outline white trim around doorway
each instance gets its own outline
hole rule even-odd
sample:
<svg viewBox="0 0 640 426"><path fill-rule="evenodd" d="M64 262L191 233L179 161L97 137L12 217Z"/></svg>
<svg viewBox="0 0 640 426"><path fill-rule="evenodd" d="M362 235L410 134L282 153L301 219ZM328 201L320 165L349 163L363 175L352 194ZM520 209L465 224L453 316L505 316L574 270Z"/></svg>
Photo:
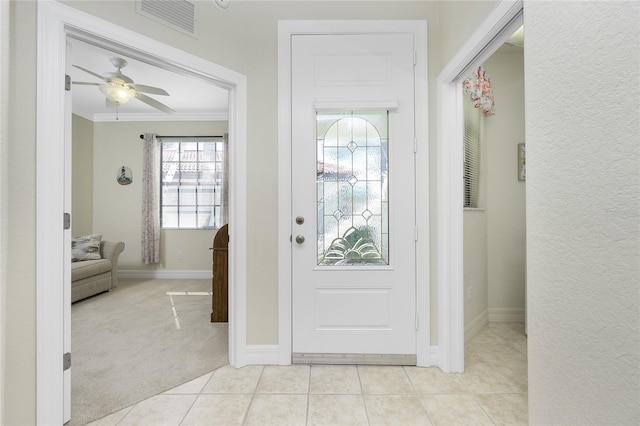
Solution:
<svg viewBox="0 0 640 426"><path fill-rule="evenodd" d="M92 42L100 41L142 56L156 64L206 79L229 90L229 127L230 187L230 234L232 238L229 245L229 362L238 368L247 364L246 328L247 244L246 240L247 146L247 85L246 76L57 2L43 1L38 4L37 72L36 209L36 321L37 393L36 416L38 424L62 424L63 410L63 262L62 250L63 244L64 183L65 111L64 81L66 38L70 36Z"/></svg>
<svg viewBox="0 0 640 426"><path fill-rule="evenodd" d="M291 148L292 144L291 127L291 37L296 34L362 34L413 33L416 53L415 124L417 173L416 180L416 214L419 233L416 250L417 262L416 314L418 319L417 327L417 366L431 366L433 349L430 345L430 323L429 258L429 167L427 61L427 22L415 20L354 21L344 20L328 20L278 21L278 230L278 295L279 329L278 364L289 365L292 361L292 281L291 242L292 228L291 205Z"/></svg>
<svg viewBox="0 0 640 426"><path fill-rule="evenodd" d="M439 354L439 367L445 372L464 372L464 350L463 243L462 170L463 160L462 91L460 83L469 71L486 61L523 23L523 1L503 0L494 9L480 26L444 68L437 78L438 111L437 168L437 222L438 226L437 247L438 340Z"/></svg>

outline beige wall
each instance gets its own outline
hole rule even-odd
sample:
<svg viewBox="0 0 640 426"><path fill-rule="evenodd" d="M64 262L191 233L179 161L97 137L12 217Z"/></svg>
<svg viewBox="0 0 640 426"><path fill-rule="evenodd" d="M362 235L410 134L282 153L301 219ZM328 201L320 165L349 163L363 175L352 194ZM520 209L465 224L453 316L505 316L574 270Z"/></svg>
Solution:
<svg viewBox="0 0 640 426"><path fill-rule="evenodd" d="M125 249L119 259L120 270L211 270L211 254L210 250L215 230L161 230L161 263L157 265L146 265L142 263L140 238L141 220L142 180L142 141L139 137L141 133L149 132L161 135L222 135L228 131L227 121L195 122L98 122L94 123L93 212L93 232L101 232L104 239L121 241L125 242ZM133 175L133 183L124 186L117 183L116 178L118 171L123 165L130 167ZM183 258L177 259L177 251L182 252Z"/></svg>
<svg viewBox="0 0 640 426"><path fill-rule="evenodd" d="M463 238L464 274L464 314L465 336L468 340L474 335L471 327L486 319L488 304L487 243L487 217L485 209L466 209L463 213Z"/></svg>
<svg viewBox="0 0 640 426"><path fill-rule="evenodd" d="M496 102L496 114L485 117L485 140L481 150L479 200L479 209L465 209L463 216L464 224L464 260L465 324L466 328L485 319L490 321L523 320L525 305L525 183L517 180L517 144L524 142L524 89L523 50L510 46L504 46L491 56L483 65L491 80Z"/></svg>
<svg viewBox="0 0 640 426"><path fill-rule="evenodd" d="M0 182L8 181L8 128L3 124L8 122L9 107L8 103L9 81L9 45L10 35L9 4L1 1L0 6ZM5 396L6 391L4 387L5 379L5 358L6 310L7 258L8 244L7 238L8 204L8 187L0 183L0 413L4 411ZM0 422L2 422L2 415L0 414Z"/></svg>
<svg viewBox="0 0 640 426"><path fill-rule="evenodd" d="M71 6L247 75L248 83L248 240L248 317L247 344L276 344L278 340L276 231L277 215L277 19L426 19L429 23L429 117L421 117L430 122L431 176L435 178L435 121L436 101L435 76L496 2L473 2L469 5L419 1L292 2L236 1L224 12L208 1L198 2L200 27L197 39L182 35L136 13L134 1L68 1ZM35 424L35 382L36 360L35 331L36 317L35 294L35 154L36 96L36 2L24 0L11 2L10 19L10 64L8 173L9 177L7 196L9 204L7 246L9 246L6 288L6 316L5 388L12 391L5 393L3 424ZM435 203L431 203L432 256L436 256L435 249ZM432 297L432 319L437 315L436 293ZM430 192L434 201L436 181L432 178ZM102 179L94 169L94 185ZM103 226L94 216L94 228ZM111 166L107 179L114 180ZM474 14L467 13L467 6L474 10ZM432 321L432 331L438 325ZM99 155L95 144L94 156Z"/></svg>
<svg viewBox="0 0 640 426"><path fill-rule="evenodd" d="M491 79L496 102L496 113L486 119L487 162L486 167L487 188L486 197L487 227L487 260L488 306L490 321L516 318L524 314L525 304L525 183L517 179L517 143L525 143L524 86L524 60L523 49L506 45L487 60L484 67Z"/></svg>
<svg viewBox="0 0 640 426"><path fill-rule="evenodd" d="M529 397L529 419L531 424L638 424L640 417L640 180L640 52L638 48L640 37L640 2L525 2L525 95L527 155L527 230Z"/></svg>
<svg viewBox="0 0 640 426"><path fill-rule="evenodd" d="M9 143L7 149L8 180L1 185L6 185L9 208L6 220L7 230L7 246L12 248L7 252L6 291L4 374L4 399L1 423L9 425L35 425L36 389L36 329L35 276L36 269L35 222L36 153L35 149L36 127L36 53L34 47L36 43L36 8L34 2L12 2L10 6L10 35L9 69L10 79L8 98L9 120L1 126L7 126Z"/></svg>
<svg viewBox="0 0 640 426"><path fill-rule="evenodd" d="M487 172L488 166L487 151L487 140L486 123L489 119L485 118L484 135L481 139L478 184L478 193L477 208L463 208L463 266L464 310L465 342L475 336L479 326L483 325L487 318L489 285L488 280L488 254L487 247L488 243L487 214L486 206L487 202ZM464 95L463 102L470 102L468 95ZM462 209L462 192L459 197Z"/></svg>
<svg viewBox="0 0 640 426"><path fill-rule="evenodd" d="M93 232L93 130L93 122L74 114L72 118L72 236L86 235Z"/></svg>
<svg viewBox="0 0 640 426"><path fill-rule="evenodd" d="M452 1L447 0L439 2L440 35L439 46L439 59L443 69L447 64L476 30L500 1L484 1L480 0L476 1Z"/></svg>

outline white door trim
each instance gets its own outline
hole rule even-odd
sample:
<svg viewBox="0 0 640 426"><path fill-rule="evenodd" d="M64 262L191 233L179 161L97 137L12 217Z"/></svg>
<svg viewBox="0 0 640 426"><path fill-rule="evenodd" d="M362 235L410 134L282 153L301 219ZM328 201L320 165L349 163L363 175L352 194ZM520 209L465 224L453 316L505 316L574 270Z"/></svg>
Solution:
<svg viewBox="0 0 640 426"><path fill-rule="evenodd" d="M462 99L460 82L470 70L487 60L523 23L522 15L523 1L502 0L445 67L437 77L438 104L437 177L437 222L438 226L437 249L437 271L439 366L445 372L463 372L464 366L463 234L462 181L463 150Z"/></svg>
<svg viewBox="0 0 640 426"><path fill-rule="evenodd" d="M419 321L417 335L417 365L429 367L431 350L430 346L429 253L429 193L428 120L427 63L427 21L359 21L337 20L335 21L278 21L278 231L278 282L279 336L278 355L279 365L291 365L292 347L292 316L291 224L291 148L292 144L291 127L291 36L297 34L356 34L413 33L417 52L415 72L416 77L415 98L417 163L416 189L418 196L416 202L416 214L419 233L416 250L417 262L416 311Z"/></svg>
<svg viewBox="0 0 640 426"><path fill-rule="evenodd" d="M90 39L96 38L131 50L172 68L201 76L229 89L230 96L229 115L230 159L230 233L231 237L229 262L229 359L231 364L237 367L246 365L246 270L247 266L246 243L246 163L247 89L246 76L77 10L57 2L43 1L38 4L37 79L37 129L36 152L37 156L36 221L36 288L37 400L36 415L38 424L62 424L63 412L62 387L63 383L62 364L63 346L63 270L64 258L60 249L63 245L64 147L65 122L64 111L64 71L67 34L74 33L75 37Z"/></svg>
<svg viewBox="0 0 640 426"><path fill-rule="evenodd" d="M3 123L0 127L0 179L4 182L8 182L8 126L4 123L9 123L9 76L10 40L11 29L10 22L10 11L11 5L7 2L0 2L0 123ZM7 263L9 247L7 235L8 227L8 185L2 184L0 188L0 383L5 383L5 358L6 346L5 342L6 330L6 305L7 273ZM5 386L0 386L0 400L4 404L6 392Z"/></svg>

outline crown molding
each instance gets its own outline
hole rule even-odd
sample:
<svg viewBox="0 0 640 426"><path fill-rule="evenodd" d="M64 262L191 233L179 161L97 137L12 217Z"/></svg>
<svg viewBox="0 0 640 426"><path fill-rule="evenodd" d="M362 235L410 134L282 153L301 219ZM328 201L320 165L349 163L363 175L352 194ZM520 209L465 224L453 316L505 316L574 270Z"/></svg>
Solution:
<svg viewBox="0 0 640 426"><path fill-rule="evenodd" d="M120 113L116 119L116 113L99 113L86 115L80 114L76 114L95 122L105 122L124 121L129 122L182 121L228 121L229 115L227 110L204 113L176 113L172 114L156 113Z"/></svg>

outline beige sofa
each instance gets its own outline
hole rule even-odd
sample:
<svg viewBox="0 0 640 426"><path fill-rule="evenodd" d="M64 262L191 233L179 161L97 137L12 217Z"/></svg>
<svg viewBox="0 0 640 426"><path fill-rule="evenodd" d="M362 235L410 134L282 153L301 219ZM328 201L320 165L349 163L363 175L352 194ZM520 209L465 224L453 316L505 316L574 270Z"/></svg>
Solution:
<svg viewBox="0 0 640 426"><path fill-rule="evenodd" d="M100 241L100 248L101 260L88 260L72 262L71 269L72 274L71 293L71 303L80 300L114 288L118 282L118 257L125 247L124 242Z"/></svg>

